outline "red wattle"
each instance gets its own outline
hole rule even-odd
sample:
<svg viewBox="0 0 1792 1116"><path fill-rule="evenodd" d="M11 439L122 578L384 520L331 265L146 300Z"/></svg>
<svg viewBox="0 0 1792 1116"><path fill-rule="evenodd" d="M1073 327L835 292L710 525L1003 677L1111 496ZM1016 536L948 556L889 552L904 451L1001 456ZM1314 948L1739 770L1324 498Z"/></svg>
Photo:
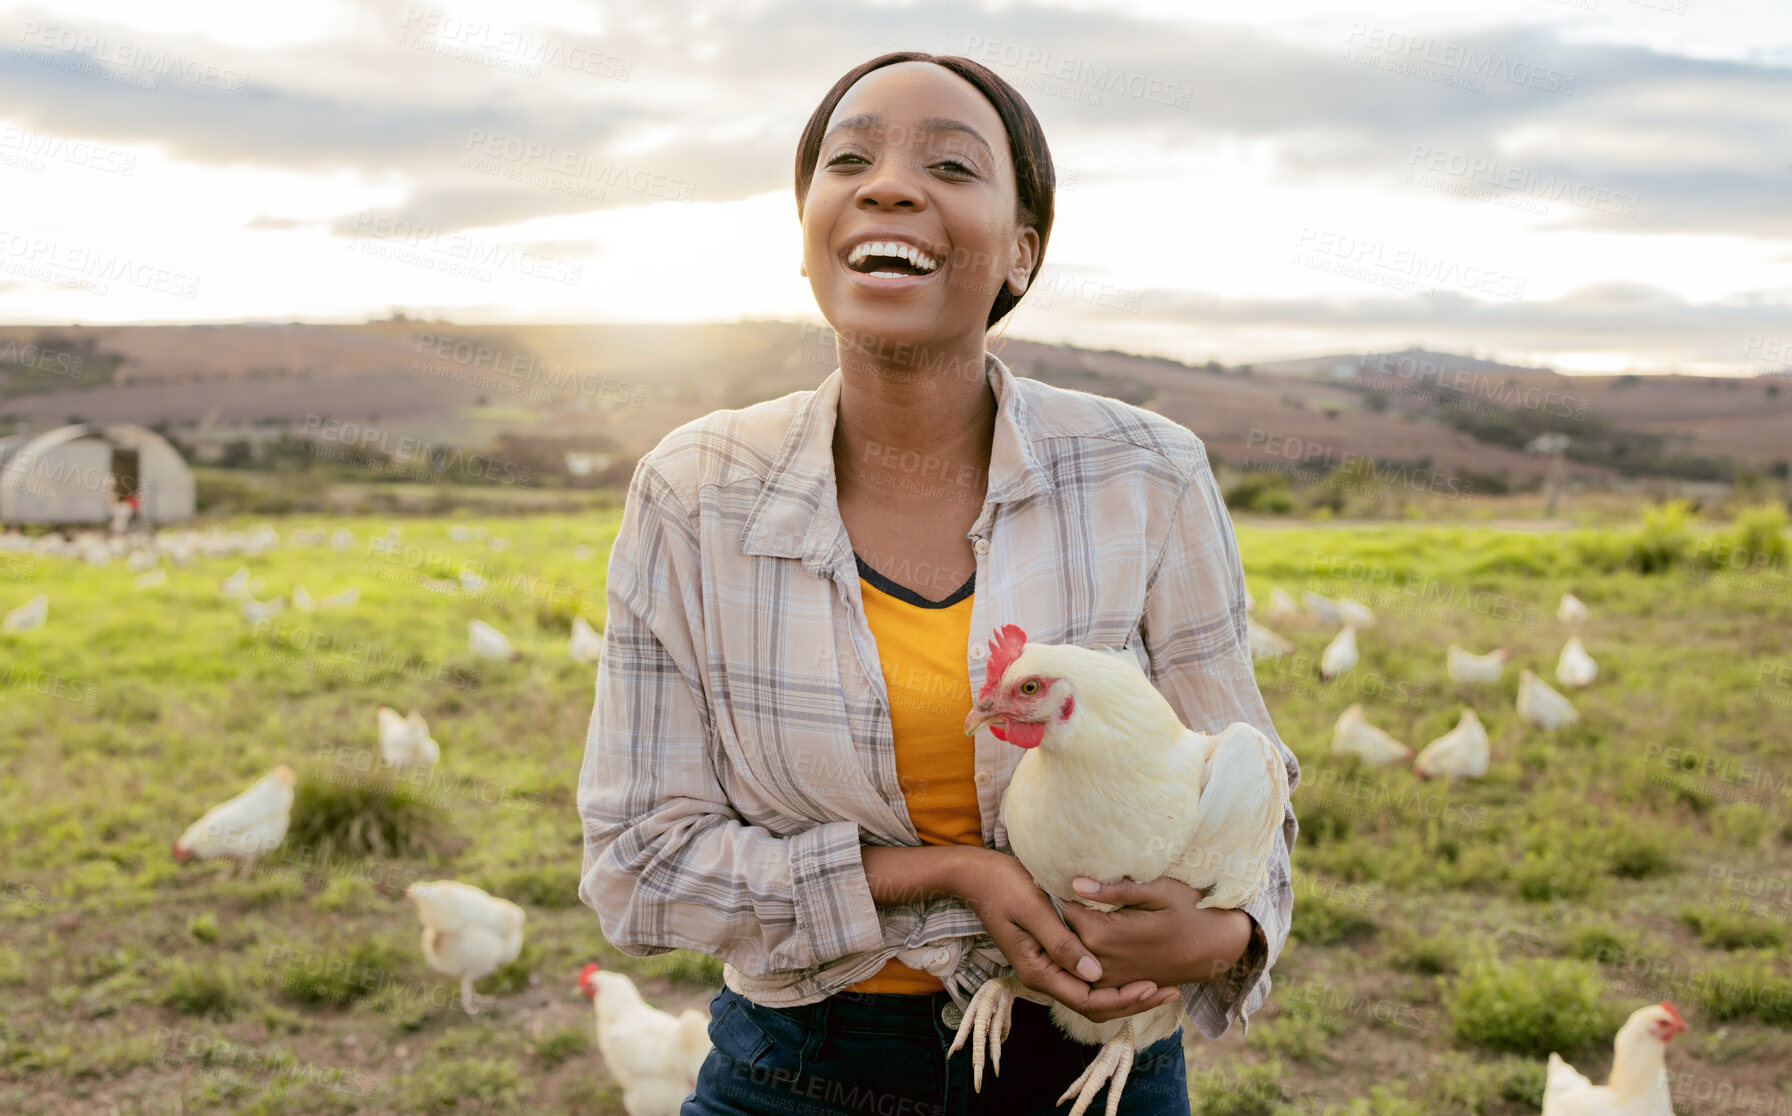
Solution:
<svg viewBox="0 0 1792 1116"><path fill-rule="evenodd" d="M1010 724L1007 735L1004 739L1022 748L1033 748L1040 744L1046 726L1041 722L1015 722Z"/></svg>

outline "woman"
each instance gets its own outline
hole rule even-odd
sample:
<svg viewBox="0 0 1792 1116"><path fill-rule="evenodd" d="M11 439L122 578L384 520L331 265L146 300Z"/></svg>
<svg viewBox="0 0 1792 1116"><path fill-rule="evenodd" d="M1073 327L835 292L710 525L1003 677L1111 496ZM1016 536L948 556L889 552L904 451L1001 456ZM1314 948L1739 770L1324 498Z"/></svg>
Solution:
<svg viewBox="0 0 1792 1116"><path fill-rule="evenodd" d="M683 947L722 958L726 985L712 1003L712 1050L683 1112L1047 1113L1094 1052L1060 1035L1038 1004L1017 1002L1001 1068L973 1092L968 1056L945 1057L968 994L1002 969L1098 1022L1180 999L1203 1034L1216 1038L1261 1003L1292 912L1287 859L1297 828L1287 814L1265 894L1245 910L1196 910L1200 894L1173 880L1110 882L1089 896L1122 910L1057 909L1008 851L998 807L1020 749L962 729L993 628L1015 622L1039 642L1134 647L1185 723L1207 732L1244 719L1275 739L1246 651L1243 581L1231 527L1197 438L1168 420L1121 403L1014 378L984 343L1036 276L1052 225L1052 163L1036 118L1010 85L970 60L902 51L856 66L822 100L799 143L796 188L806 277L837 336L840 368L815 390L695 421L671 433L636 469L608 571L608 624L579 796L587 843L581 892L614 947L640 957ZM1138 1052L1120 1112L1188 1112L1180 1033Z"/></svg>

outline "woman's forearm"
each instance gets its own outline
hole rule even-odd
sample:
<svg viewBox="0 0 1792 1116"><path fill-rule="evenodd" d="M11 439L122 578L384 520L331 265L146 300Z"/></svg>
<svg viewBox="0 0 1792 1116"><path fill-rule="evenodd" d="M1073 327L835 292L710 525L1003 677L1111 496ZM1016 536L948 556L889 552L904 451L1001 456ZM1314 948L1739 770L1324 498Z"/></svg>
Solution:
<svg viewBox="0 0 1792 1116"><path fill-rule="evenodd" d="M861 858L874 903L879 907L921 903L944 897L962 898L965 876L985 855L1001 855L981 846L962 845L883 846L861 845Z"/></svg>

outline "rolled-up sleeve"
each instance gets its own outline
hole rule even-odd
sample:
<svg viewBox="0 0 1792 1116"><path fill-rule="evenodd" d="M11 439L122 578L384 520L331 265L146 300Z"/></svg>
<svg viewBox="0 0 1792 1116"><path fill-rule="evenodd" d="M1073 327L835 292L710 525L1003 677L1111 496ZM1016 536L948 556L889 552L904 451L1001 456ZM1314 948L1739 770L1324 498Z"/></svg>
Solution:
<svg viewBox="0 0 1792 1116"><path fill-rule="evenodd" d="M810 968L845 954L879 948L884 938L860 858L858 826L848 821L828 822L787 837L744 822L729 802L715 771L714 727L704 683L704 592L696 521L666 480L645 460L634 473L608 569L605 634L578 793L585 845L579 897L597 913L604 937L619 951L640 957L684 948L710 954L754 977L778 970Z"/></svg>
<svg viewBox="0 0 1792 1116"><path fill-rule="evenodd" d="M1234 531L1202 447L1195 444L1193 473L1180 499L1147 590L1143 632L1155 684L1191 728L1212 734L1239 720L1255 727L1274 743L1288 771L1290 792L1300 780L1299 763L1276 733L1256 681L1246 633L1245 586ZM1237 966L1216 981L1181 985L1183 1005L1200 1031L1211 1040L1220 1037L1239 1019L1248 1034L1248 1016L1265 1002L1271 987L1269 973L1285 942L1291 922L1293 899L1289 860L1299 827L1290 805L1267 863L1268 886L1242 909L1253 919L1252 941Z"/></svg>

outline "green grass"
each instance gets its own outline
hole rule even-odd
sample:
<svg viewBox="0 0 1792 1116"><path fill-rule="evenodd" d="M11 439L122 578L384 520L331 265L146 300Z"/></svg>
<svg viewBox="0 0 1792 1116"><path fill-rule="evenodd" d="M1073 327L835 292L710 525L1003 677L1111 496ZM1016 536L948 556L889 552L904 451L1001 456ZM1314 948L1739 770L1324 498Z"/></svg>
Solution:
<svg viewBox="0 0 1792 1116"><path fill-rule="evenodd" d="M620 1113L613 1086L590 1042L591 1008L572 988L586 960L634 975L656 1004L700 1007L720 982L720 962L686 950L637 959L610 948L576 895L583 856L575 784L591 710L593 671L564 654L571 614L603 624L604 559L618 515L602 512L486 520L508 549L450 538L447 518L400 523L417 564L369 549L386 520L299 517L276 528L347 526L358 538L351 549L280 546L257 558L200 558L140 594L127 570L36 558L28 582L0 578L0 611L47 592L52 619L39 631L0 636L0 993L0 1111L77 1110L103 1095L120 1111ZM1247 582L1261 605L1273 587L1359 597L1382 618L1362 635L1356 682L1324 684L1282 661L1256 667L1277 730L1301 761L1294 931L1273 972L1273 1006L1219 1042L1190 1045L1195 1112L1509 1116L1538 1110L1545 1043L1577 1044L1578 1068L1602 1081L1616 1023L1639 1005L1671 998L1695 1029L1669 1051L1669 1069L1708 1079L1767 1083L1792 1050L1792 928L1764 882L1792 877L1792 739L1786 738L1792 597L1770 560L1786 552L1772 512L1752 512L1717 530L1679 513L1659 511L1651 524L1540 534L1469 527L1239 524ZM498 1002L474 1019L459 1012L457 983L424 963L408 883L436 877L467 881L523 905L529 918L524 955L478 987ZM168 846L189 822L281 762L296 768L299 796L286 845L245 877L213 864L176 865ZM1449 787L1333 758L1331 724L1355 700L1373 722L1418 748L1476 708L1492 740L1488 776ZM1565 634L1552 615L1563 590L1585 599L1599 681L1572 695L1582 723L1547 735L1527 728L1513 712L1520 665L1550 677ZM295 615L257 631L216 590L239 564L262 581L258 597L361 587L356 608ZM418 779L385 776L373 730L377 704L422 711L443 751L435 772ZM1506 677L1489 687L1455 686L1443 675L1444 646L1511 649ZM525 654L519 663L483 663L466 652L466 621L477 615L505 631ZM240 1052L206 1067L161 1057L159 1031L226 1040ZM468 568L493 585L476 599L431 592L419 580ZM283 1068L364 1074L373 1092L330 1090ZM3 681L21 676L92 685L91 704ZM1332 633L1298 625L1284 632L1310 668Z"/></svg>

